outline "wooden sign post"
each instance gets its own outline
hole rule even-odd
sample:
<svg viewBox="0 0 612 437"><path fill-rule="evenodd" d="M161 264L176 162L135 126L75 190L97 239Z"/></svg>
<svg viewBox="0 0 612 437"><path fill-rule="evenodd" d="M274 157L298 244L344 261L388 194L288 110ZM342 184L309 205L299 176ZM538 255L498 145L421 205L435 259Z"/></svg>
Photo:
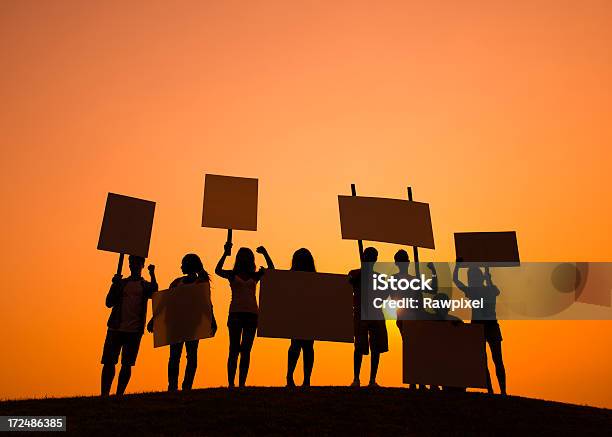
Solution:
<svg viewBox="0 0 612 437"><path fill-rule="evenodd" d="M360 238L358 241L358 246L359 256L360 262L363 262L363 242ZM356 196L356 187L354 183L353 184L352 182L351 187L352 196Z"/></svg>
<svg viewBox="0 0 612 437"><path fill-rule="evenodd" d="M413 246L413 255L414 259L416 276L419 277L420 275L419 256L418 252L418 248L417 246ZM412 202L413 200L412 189L411 185L407 187L408 196L408 200Z"/></svg>

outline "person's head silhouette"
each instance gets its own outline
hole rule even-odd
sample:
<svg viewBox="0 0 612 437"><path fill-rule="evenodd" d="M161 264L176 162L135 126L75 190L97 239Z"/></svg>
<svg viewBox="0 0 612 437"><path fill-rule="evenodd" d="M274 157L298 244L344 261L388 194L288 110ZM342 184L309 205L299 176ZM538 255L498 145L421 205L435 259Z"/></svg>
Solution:
<svg viewBox="0 0 612 437"><path fill-rule="evenodd" d="M398 250L394 256L394 261L400 272L404 273L408 271L410 260L408 253L405 250L401 249L402 250Z"/></svg>
<svg viewBox="0 0 612 437"><path fill-rule="evenodd" d="M372 264L376 262L378 257L378 251L373 247L369 247L364 250L363 255L363 262L366 263L372 263Z"/></svg>
<svg viewBox="0 0 612 437"><path fill-rule="evenodd" d="M473 287L484 287L484 276L480 268L476 266L469 266L467 273L468 282L468 286Z"/></svg>
<svg viewBox="0 0 612 437"><path fill-rule="evenodd" d="M203 264L201 260L197 254L189 253L183 257L181 264L181 271L187 275L192 274L196 274L200 272L204 269Z"/></svg>
<svg viewBox="0 0 612 437"><path fill-rule="evenodd" d="M129 267L130 272L133 277L140 277L145 264L145 258L140 256L132 255L130 255L128 259Z"/></svg>
<svg viewBox="0 0 612 437"><path fill-rule="evenodd" d="M248 273L255 272L256 268L254 254L252 250L245 247L241 247L238 251L235 258L235 262L233 270L234 273Z"/></svg>
<svg viewBox="0 0 612 437"><path fill-rule="evenodd" d="M293 254L292 261L291 270L298 271L316 272L315 266L314 259L311 253L308 249L304 248L300 248Z"/></svg>

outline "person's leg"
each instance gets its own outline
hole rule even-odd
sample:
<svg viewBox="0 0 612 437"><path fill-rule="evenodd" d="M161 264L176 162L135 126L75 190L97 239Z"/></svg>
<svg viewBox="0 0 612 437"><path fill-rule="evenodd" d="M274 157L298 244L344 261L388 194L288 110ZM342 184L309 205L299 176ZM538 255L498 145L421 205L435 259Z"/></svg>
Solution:
<svg viewBox="0 0 612 437"><path fill-rule="evenodd" d="M132 367L135 365L138 353L142 335L137 333L122 333L121 365L122 365L119 373L117 389L117 395L119 396L123 395L130 380Z"/></svg>
<svg viewBox="0 0 612 437"><path fill-rule="evenodd" d="M493 360L495 367L496 374L500 389L502 395L506 395L506 377L505 368L503 362L502 352L501 341L494 341L489 344ZM490 383L490 375L489 377L489 385Z"/></svg>
<svg viewBox="0 0 612 437"><path fill-rule="evenodd" d="M101 363L103 366L101 374L101 396L109 396L115 373L115 365L117 364L121 350L122 343L119 334L115 331L108 330L106 336L103 348Z"/></svg>
<svg viewBox="0 0 612 437"><path fill-rule="evenodd" d="M186 358L187 362L186 365L185 374L182 385L182 390L191 390L195 376L197 368L197 356L198 350L199 340L194 340L186 342Z"/></svg>
<svg viewBox="0 0 612 437"><path fill-rule="evenodd" d="M115 374L115 364L104 364L102 369L101 378L101 396L109 396L112 384Z"/></svg>
<svg viewBox="0 0 612 437"><path fill-rule="evenodd" d="M354 373L354 378L351 387L360 387L360 373L363 357L369 353L368 330L368 326L367 322L362 321L355 317L354 322Z"/></svg>
<svg viewBox="0 0 612 437"><path fill-rule="evenodd" d="M232 388L234 385L235 377L237 366L238 358L240 351L240 339L242 334L242 330L241 326L236 323L228 323L229 339L229 351L227 364L228 380L228 385Z"/></svg>
<svg viewBox="0 0 612 437"><path fill-rule="evenodd" d="M388 351L388 336L384 319L381 321L377 320L377 321L370 322L368 330L369 332L369 337L371 356L371 364L369 386L376 386L376 378L379 365L380 354Z"/></svg>
<svg viewBox="0 0 612 437"><path fill-rule="evenodd" d="M118 378L117 391L117 395L119 396L123 395L126 389L130 379L131 375L131 365L122 365L119 374Z"/></svg>
<svg viewBox="0 0 612 437"><path fill-rule="evenodd" d="M371 363L370 376L369 385L374 386L376 385L376 379L379 363L380 357L380 353L376 351L372 350L371 353Z"/></svg>
<svg viewBox="0 0 612 437"><path fill-rule="evenodd" d="M241 345L240 346L240 353L239 376L239 383L240 387L245 387L250 363L250 354L253 344L256 332L256 326L249 326L243 328Z"/></svg>
<svg viewBox="0 0 612 437"><path fill-rule="evenodd" d="M486 376L486 380L487 390L488 394L494 394L491 381L490 374L488 367L488 360L486 350L486 342L485 344L485 360Z"/></svg>
<svg viewBox="0 0 612 437"><path fill-rule="evenodd" d="M180 360L183 348L183 343L170 344L170 353L168 365L168 391L174 391L178 390L178 383Z"/></svg>
<svg viewBox="0 0 612 437"><path fill-rule="evenodd" d="M300 345L299 340L292 339L288 351L288 359L287 372L286 379L288 387L294 387L295 383L293 377L294 373L300 353Z"/></svg>
<svg viewBox="0 0 612 437"><path fill-rule="evenodd" d="M303 344L303 355L304 375L303 386L310 386L310 381L314 363L314 340L305 340Z"/></svg>
<svg viewBox="0 0 612 437"><path fill-rule="evenodd" d="M363 355L361 351L356 347L355 346L354 355L354 377L352 385L355 386L359 386L360 376L360 372L362 363Z"/></svg>

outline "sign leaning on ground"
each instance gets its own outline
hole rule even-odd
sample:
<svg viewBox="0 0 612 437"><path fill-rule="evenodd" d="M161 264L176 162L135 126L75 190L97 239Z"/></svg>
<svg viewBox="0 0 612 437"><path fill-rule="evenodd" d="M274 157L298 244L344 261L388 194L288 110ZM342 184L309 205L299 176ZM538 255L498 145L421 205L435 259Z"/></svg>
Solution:
<svg viewBox="0 0 612 437"><path fill-rule="evenodd" d="M395 199L356 196L348 196L338 195L342 239L377 241L435 249L429 205L426 203Z"/></svg>
<svg viewBox="0 0 612 437"><path fill-rule="evenodd" d="M404 321L402 326L403 336L403 382L407 384L419 384L466 388L486 388L486 363L484 329L482 325L476 324L457 324L453 322L433 321L423 321L415 322Z"/></svg>
<svg viewBox="0 0 612 437"><path fill-rule="evenodd" d="M99 239L97 249L123 254L142 256L146 258L148 254L155 209L155 202L112 193L108 193Z"/></svg>

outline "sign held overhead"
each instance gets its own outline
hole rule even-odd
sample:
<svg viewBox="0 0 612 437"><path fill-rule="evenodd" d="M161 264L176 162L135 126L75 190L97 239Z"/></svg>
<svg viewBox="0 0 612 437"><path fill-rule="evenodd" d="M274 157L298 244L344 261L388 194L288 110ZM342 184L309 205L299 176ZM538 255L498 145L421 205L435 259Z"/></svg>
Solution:
<svg viewBox="0 0 612 437"><path fill-rule="evenodd" d="M155 202L112 193L108 193L97 249L119 253L140 256L147 258L148 254L153 222L155 209Z"/></svg>
<svg viewBox="0 0 612 437"><path fill-rule="evenodd" d="M515 230L505 232L477 232L455 233L454 236L456 256L458 260L460 257L464 263L472 263L492 264L496 266L516 266L520 265L520 261L516 234Z"/></svg>
<svg viewBox="0 0 612 437"><path fill-rule="evenodd" d="M426 203L394 199L356 196L343 196L338 196L342 238L344 239L378 241L434 249L435 247L429 205Z"/></svg>
<svg viewBox="0 0 612 437"><path fill-rule="evenodd" d="M205 179L202 226L214 228L257 231L258 183L258 179L205 174Z"/></svg>

